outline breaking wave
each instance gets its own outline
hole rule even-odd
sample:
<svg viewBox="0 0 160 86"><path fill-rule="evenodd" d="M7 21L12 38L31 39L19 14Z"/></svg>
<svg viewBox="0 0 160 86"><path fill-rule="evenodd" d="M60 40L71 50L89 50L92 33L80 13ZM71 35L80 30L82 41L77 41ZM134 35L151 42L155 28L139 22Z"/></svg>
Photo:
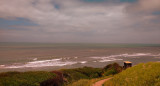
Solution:
<svg viewBox="0 0 160 86"><path fill-rule="evenodd" d="M53 59L49 60L44 60L36 61L28 62L25 64L17 64L3 67L6 68L19 68L32 67L40 67L53 66L59 66L72 65L77 63L78 62L68 61L61 61L61 59Z"/></svg>
<svg viewBox="0 0 160 86"><path fill-rule="evenodd" d="M89 57L91 58L99 60L97 61L92 61L95 62L106 62L113 61L122 60L124 59L120 59L109 57Z"/></svg>
<svg viewBox="0 0 160 86"><path fill-rule="evenodd" d="M115 57L132 57L145 56L155 56L153 57L158 56L160 56L160 54L155 55L150 53L139 53L129 54L127 53L125 54L113 55L101 57L89 57L91 58L99 60L98 61L99 62L104 62L113 61L122 60L124 59L119 59ZM97 61L93 61L93 62L97 62Z"/></svg>
<svg viewBox="0 0 160 86"><path fill-rule="evenodd" d="M0 68L30 68L45 67L53 66L57 67L59 66L59 67L68 65L79 64L86 64L90 62L106 62L115 61L119 61L123 60L123 58L131 57L133 58L137 57L136 58L144 56L151 56L159 58L160 54L155 55L150 53L138 53L130 54L126 53L124 54L112 55L100 57L96 56L98 57L89 57L85 58L88 60L84 60L84 59L79 60L79 57L67 57L54 59L46 60L38 60L38 58L36 58L32 59L32 61L24 63L15 63L11 65L0 65ZM116 58L118 57L123 57L121 58Z"/></svg>
<svg viewBox="0 0 160 86"><path fill-rule="evenodd" d="M79 63L83 64L87 63L87 61L82 61Z"/></svg>

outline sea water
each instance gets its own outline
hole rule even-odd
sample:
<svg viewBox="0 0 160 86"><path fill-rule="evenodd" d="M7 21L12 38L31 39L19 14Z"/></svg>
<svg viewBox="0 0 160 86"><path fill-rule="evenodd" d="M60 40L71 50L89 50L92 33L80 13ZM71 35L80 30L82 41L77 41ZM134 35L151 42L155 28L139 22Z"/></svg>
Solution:
<svg viewBox="0 0 160 86"><path fill-rule="evenodd" d="M116 62L120 64L121 65L123 65L123 61L129 61L133 62L133 66L134 65L141 63L152 62L159 62L160 60L160 45L158 44L96 44L90 43L86 44L82 43L83 44L73 43L0 43L0 72L11 71L40 71L38 70L47 71L55 70L59 69L74 68L87 66L92 67L97 67L101 68L107 65L108 64Z"/></svg>

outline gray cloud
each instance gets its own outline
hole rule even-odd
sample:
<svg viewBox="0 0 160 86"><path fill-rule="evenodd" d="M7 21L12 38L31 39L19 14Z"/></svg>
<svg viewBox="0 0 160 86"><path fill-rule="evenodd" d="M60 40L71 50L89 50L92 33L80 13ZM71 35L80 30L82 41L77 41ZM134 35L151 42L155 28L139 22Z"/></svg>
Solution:
<svg viewBox="0 0 160 86"><path fill-rule="evenodd" d="M23 30L11 29L13 30L2 28L0 30L0 41L11 41L34 42L87 42L118 43L160 43L159 39L160 35L159 23L155 20L160 19L159 15L151 14L155 11L159 11L160 5L158 0L139 0L138 2L130 3L118 3L106 2L94 3L84 2L81 0L62 0L64 1L56 0L13 0L12 2L9 0L0 0L0 18L10 19L23 18L28 19L33 22L37 24L37 26L10 26L12 27L21 29ZM150 5L148 3L154 3Z"/></svg>
<svg viewBox="0 0 160 86"><path fill-rule="evenodd" d="M129 6L129 8L131 11L135 11L138 12L136 11L143 13L149 12L160 11L160 0L139 0L138 2L134 3L133 4Z"/></svg>

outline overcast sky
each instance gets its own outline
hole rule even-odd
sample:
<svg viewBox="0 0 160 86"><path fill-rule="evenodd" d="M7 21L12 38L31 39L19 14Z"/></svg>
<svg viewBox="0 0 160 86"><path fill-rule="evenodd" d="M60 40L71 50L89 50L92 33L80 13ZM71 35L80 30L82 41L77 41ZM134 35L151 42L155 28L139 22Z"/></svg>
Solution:
<svg viewBox="0 0 160 86"><path fill-rule="evenodd" d="M63 43L160 43L160 0L0 0L0 42L42 42Z"/></svg>

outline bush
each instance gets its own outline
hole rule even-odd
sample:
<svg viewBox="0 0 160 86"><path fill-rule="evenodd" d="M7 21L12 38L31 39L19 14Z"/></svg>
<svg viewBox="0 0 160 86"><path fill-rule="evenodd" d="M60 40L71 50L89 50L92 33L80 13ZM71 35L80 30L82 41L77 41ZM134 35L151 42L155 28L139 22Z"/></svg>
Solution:
<svg viewBox="0 0 160 86"><path fill-rule="evenodd" d="M97 78L101 76L102 70L103 69L97 68L88 67L84 67L82 68L68 69L63 69L61 70L65 78L68 78L66 79L70 82L69 83L82 79L86 79Z"/></svg>
<svg viewBox="0 0 160 86"><path fill-rule="evenodd" d="M104 76L113 75L118 73L122 71L123 69L119 64L115 63L111 64L110 64L104 67L103 70L103 74Z"/></svg>
<svg viewBox="0 0 160 86"><path fill-rule="evenodd" d="M11 72L1 73L0 76L0 86L39 86L41 82L42 82L44 81L52 78L55 77L55 74L48 72L36 71L38 72Z"/></svg>
<svg viewBox="0 0 160 86"><path fill-rule="evenodd" d="M111 69L104 72L105 77L106 76L112 75L117 73L115 69Z"/></svg>
<svg viewBox="0 0 160 86"><path fill-rule="evenodd" d="M67 78L67 79L69 83L72 82L76 81L80 79L86 79L90 78L85 75L81 73L76 71L73 69L63 69L65 70L60 70L62 71L65 78Z"/></svg>
<svg viewBox="0 0 160 86"><path fill-rule="evenodd" d="M98 68L86 67L81 68L75 69L75 71L79 72L89 77L90 78L96 78L101 77L102 69Z"/></svg>
<svg viewBox="0 0 160 86"><path fill-rule="evenodd" d="M45 81L44 81L39 85L42 86L62 86L63 84L63 76L62 72L58 71L53 71L51 72L56 74L56 77L52 78L53 79L49 79Z"/></svg>

